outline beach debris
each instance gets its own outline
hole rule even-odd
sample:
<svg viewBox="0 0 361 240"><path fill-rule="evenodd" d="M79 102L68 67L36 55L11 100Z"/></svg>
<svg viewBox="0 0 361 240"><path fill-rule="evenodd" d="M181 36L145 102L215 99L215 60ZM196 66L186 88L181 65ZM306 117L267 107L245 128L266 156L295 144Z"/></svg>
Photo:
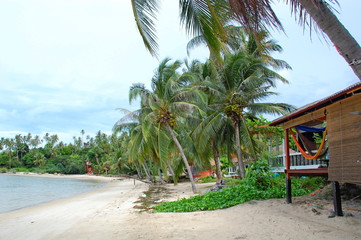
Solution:
<svg viewBox="0 0 361 240"><path fill-rule="evenodd" d="M145 198L147 197L147 195L143 193L143 194L140 195L140 197Z"/></svg>
<svg viewBox="0 0 361 240"><path fill-rule="evenodd" d="M351 212L347 212L346 214L345 212L345 217L353 217L354 216Z"/></svg>
<svg viewBox="0 0 361 240"><path fill-rule="evenodd" d="M312 207L312 212L316 215L320 215L321 214L317 209L313 208Z"/></svg>
<svg viewBox="0 0 361 240"><path fill-rule="evenodd" d="M332 210L330 210L328 217L329 218L334 218L336 215L334 211Z"/></svg>
<svg viewBox="0 0 361 240"><path fill-rule="evenodd" d="M210 191L215 192L221 190L224 188L229 188L229 186L225 185L216 185L212 186L209 190L210 193Z"/></svg>

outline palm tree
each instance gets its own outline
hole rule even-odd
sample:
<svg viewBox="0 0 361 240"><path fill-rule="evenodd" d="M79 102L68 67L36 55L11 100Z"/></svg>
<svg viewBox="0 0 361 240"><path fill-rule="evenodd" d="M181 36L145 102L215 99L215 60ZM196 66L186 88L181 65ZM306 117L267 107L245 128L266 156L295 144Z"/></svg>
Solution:
<svg viewBox="0 0 361 240"><path fill-rule="evenodd" d="M37 135L35 135L35 137L31 139L30 144L33 148L37 148L37 146L38 146L42 143L42 139Z"/></svg>
<svg viewBox="0 0 361 240"><path fill-rule="evenodd" d="M157 143L159 158L161 163L166 161L169 154L169 149L168 147L172 140L178 150L189 177L192 187L193 192L197 192L194 180L188 159L179 138L184 132L186 124L185 118L201 110L196 105L184 100L188 92L183 90L184 84L179 77L177 71L181 65L180 61L176 61L173 63L169 63L170 59L166 58L161 62L152 79L151 90L144 89L144 85L133 85L130 91L130 100L132 101L141 96L141 103L146 111L142 119L143 123L143 133L147 139L149 135L149 129L156 129L156 132L152 132L157 136Z"/></svg>
<svg viewBox="0 0 361 240"><path fill-rule="evenodd" d="M221 49L220 42L225 42L227 35L224 30L225 23L229 20L236 20L243 26L253 33L268 28L283 30L282 24L271 7L271 0L255 0L251 1L237 0L180 0L181 23L185 26L187 32L194 36L203 35L207 40L208 47L212 49L211 53ZM357 42L332 12L332 7L329 3L338 3L338 0L283 0L288 4L290 4L292 13L297 14L299 22L304 25L316 26L320 28L328 37L353 70L358 78L361 80L361 48ZM152 55L157 55L158 48L154 20L159 9L159 0L132 0L133 10L138 29L148 50L150 51Z"/></svg>
<svg viewBox="0 0 361 240"><path fill-rule="evenodd" d="M85 131L83 128L80 133L81 133L82 137L81 139L82 141L82 147L84 147L84 139Z"/></svg>
<svg viewBox="0 0 361 240"><path fill-rule="evenodd" d="M198 155L202 160L203 162L207 163L213 157L215 164L216 170L217 182L221 183L223 179L220 162L220 154L219 149L226 141L222 136L231 136L226 133L221 131L220 132L209 135L209 132L205 131L209 122L207 122L208 117L211 113L210 109L205 106L203 109L206 115L201 118L197 119L193 125L192 130L192 134L193 142L195 142ZM207 82L212 82L216 81L218 76L217 67L218 65L213 61L209 60L204 64L198 61L199 60L195 60L190 63L186 61L185 62L186 69L185 70L181 77L183 81L186 81L189 85L189 87L201 90L205 92L207 97L207 104L205 105L210 105L217 95L212 94L206 86Z"/></svg>
<svg viewBox="0 0 361 240"><path fill-rule="evenodd" d="M128 131L130 135L129 141L127 145L127 150L128 162L135 165L139 176L141 176L142 168L146 176L149 181L154 182L153 175L151 169L147 163L151 158L158 168L159 166L159 154L157 154L157 148L156 144L157 140L155 134L148 134L156 132L156 129L148 129L148 131L143 131L143 118L146 110L146 106L144 101L141 109L135 111L131 111L124 109L117 109L124 113L123 117L117 121L113 128L113 132L118 133L124 131ZM138 84L132 86L130 93L134 93L132 90L136 91L141 89L146 91L145 87ZM140 98L145 101L144 96Z"/></svg>
<svg viewBox="0 0 361 240"><path fill-rule="evenodd" d="M254 117L260 113L277 114L285 113L293 108L285 103L263 103L262 100L269 96L277 94L269 90L274 87L277 80L285 83L288 81L273 71L267 68L260 57L255 57L244 52L240 51L238 53L225 55L224 62L224 66L220 69L218 81L205 83L205 86L211 90L214 95L213 101L209 104L210 112L211 113L205 121L207 123L204 128L203 136L210 136L218 135L227 125L231 124L233 128L239 168L241 176L245 177L245 172L243 160L242 146L246 147L253 158L255 158L254 143L252 136L248 128L246 120L249 117Z"/></svg>
<svg viewBox="0 0 361 240"><path fill-rule="evenodd" d="M4 139L3 140L3 146L7 149L8 153L9 161L9 170L12 166L12 160L13 150L15 150L15 145L16 147L15 140L12 138L6 138Z"/></svg>

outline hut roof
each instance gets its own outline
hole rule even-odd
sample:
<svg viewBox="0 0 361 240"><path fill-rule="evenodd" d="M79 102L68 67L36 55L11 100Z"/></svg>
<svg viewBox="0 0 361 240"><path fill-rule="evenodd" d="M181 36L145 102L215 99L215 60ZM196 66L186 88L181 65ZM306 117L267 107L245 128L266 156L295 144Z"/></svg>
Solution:
<svg viewBox="0 0 361 240"><path fill-rule="evenodd" d="M331 104L340 100L348 97L352 95L357 92L361 92L361 81L360 81L342 90L322 99L311 103L304 106L295 110L288 114L278 118L272 121L269 125L270 126L277 126L283 124L283 123L301 116L314 111Z"/></svg>

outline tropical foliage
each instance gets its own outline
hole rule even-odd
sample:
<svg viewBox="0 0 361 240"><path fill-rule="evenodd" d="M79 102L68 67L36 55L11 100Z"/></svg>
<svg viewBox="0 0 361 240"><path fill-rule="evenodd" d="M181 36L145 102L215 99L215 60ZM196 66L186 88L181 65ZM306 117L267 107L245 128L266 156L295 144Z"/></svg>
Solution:
<svg viewBox="0 0 361 240"><path fill-rule="evenodd" d="M161 61L151 80L151 89L145 88L144 84L133 84L129 92L130 103L136 99L140 99L140 109L133 112L127 112L114 126L115 131L127 131L130 137L127 154L130 161L144 169L148 173L157 171L146 170L146 163L150 163L161 171L166 178L170 176L176 181L184 169L192 185L192 190L196 192L193 176L195 169L210 168L212 158L215 164L218 181L222 181L220 157L237 153L240 176L245 177L244 159L255 160L259 157L264 148L250 128L259 118L261 114L283 114L293 109L290 105L283 103L268 103L263 101L268 97L277 94L272 91L277 82L288 83L285 79L272 69L289 68L288 64L281 60L275 59L269 55L274 51L280 51L282 48L269 39L266 32L259 32L264 37L259 46L252 36L248 36L239 28L232 28L237 35L232 44L226 46L228 51L221 54L221 61L210 59L204 63L198 61L184 62L182 71L179 70L182 65L178 60L173 62L168 58Z"/></svg>
<svg viewBox="0 0 361 240"><path fill-rule="evenodd" d="M122 165L121 161L125 151L122 145L127 136L126 134L118 136L114 134L109 136L99 131L93 138L88 136L84 139L85 130L81 130L82 137L74 137L74 142L67 144L59 140L58 135L46 133L43 137L37 136L33 136L30 134L23 136L19 134L12 138L0 138L0 168L4 171L31 171L41 173L52 173L75 174L80 174L85 173L85 164L87 160L92 163L94 172L100 174L107 173L118 174L122 171L131 173L136 172L132 169L126 169L126 164Z"/></svg>

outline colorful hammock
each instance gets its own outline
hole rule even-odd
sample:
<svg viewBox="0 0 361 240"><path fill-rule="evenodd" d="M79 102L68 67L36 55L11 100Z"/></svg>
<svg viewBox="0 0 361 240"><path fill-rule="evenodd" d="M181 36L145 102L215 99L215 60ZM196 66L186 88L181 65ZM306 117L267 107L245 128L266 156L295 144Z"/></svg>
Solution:
<svg viewBox="0 0 361 240"><path fill-rule="evenodd" d="M305 158L309 160L314 160L318 158L321 154L324 147L326 141L327 129L325 129L325 130L321 144L318 150L315 155L310 155L306 153L306 152L298 141L296 137L294 132L292 131L290 131L294 141L295 141L296 145L298 149Z"/></svg>

